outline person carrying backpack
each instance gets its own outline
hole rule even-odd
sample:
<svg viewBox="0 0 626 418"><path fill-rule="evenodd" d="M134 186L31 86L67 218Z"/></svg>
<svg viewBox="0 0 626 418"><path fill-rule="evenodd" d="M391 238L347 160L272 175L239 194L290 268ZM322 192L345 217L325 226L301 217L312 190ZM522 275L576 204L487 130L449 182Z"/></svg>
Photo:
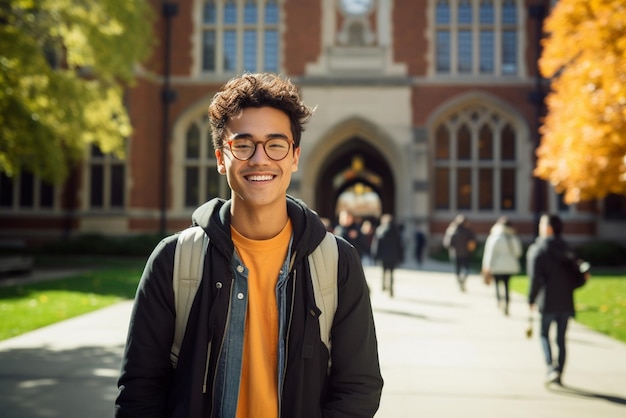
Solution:
<svg viewBox="0 0 626 418"><path fill-rule="evenodd" d="M218 172L226 177L232 193L229 200L213 199L193 211L192 222L202 228L208 237L198 289L194 295L180 347L173 355L177 318L173 277L179 234L170 236L157 245L148 260L137 291L128 334L116 402L116 418L169 417L305 417L337 416L372 417L378 409L383 383L380 371L373 315L361 262L357 250L337 236L337 276L330 281L332 288L320 292L336 292L336 308L325 306L325 299L317 297L312 271L316 267L308 260L326 236L326 228L317 215L301 201L286 194L292 175L299 165L301 131L313 111L301 101L296 85L278 76L267 74L245 74L229 81L214 97L208 111ZM334 311L330 332L330 348L323 341L321 316Z"/></svg>
<svg viewBox="0 0 626 418"><path fill-rule="evenodd" d="M539 226L539 235L536 240L529 248L527 252L527 271L530 281L528 300L531 313L539 307L541 314L541 327L540 338L545 361L547 367L546 384L562 384L562 379L566 358L566 334L569 318L575 316L574 291L585 284L590 275L587 271L579 268L577 260L573 252L562 238L562 222L559 216L554 214L545 214L540 217ZM558 348L558 355L553 359L551 344L549 340L550 328L554 322L556 326L556 341Z"/></svg>

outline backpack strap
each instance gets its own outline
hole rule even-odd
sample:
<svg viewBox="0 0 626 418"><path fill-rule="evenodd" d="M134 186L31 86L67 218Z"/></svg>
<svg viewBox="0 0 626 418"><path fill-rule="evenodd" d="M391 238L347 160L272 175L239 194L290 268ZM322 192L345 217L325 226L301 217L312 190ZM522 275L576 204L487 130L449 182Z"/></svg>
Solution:
<svg viewBox="0 0 626 418"><path fill-rule="evenodd" d="M337 307L338 290L337 283L338 259L338 248L335 236L331 233L327 232L325 237L315 250L308 256L315 299L316 303L322 312L319 317L320 337L330 353L331 349L331 333L332 325Z"/></svg>
<svg viewBox="0 0 626 418"><path fill-rule="evenodd" d="M181 232L178 238L174 257L173 284L176 314L175 333L171 349L170 357L173 367L176 368L178 357L186 329L188 317L203 274L204 259L206 254L209 238L201 227L196 226L188 228ZM319 317L320 337L330 353L331 347L330 333L337 306L338 291L337 284L338 258L338 248L335 236L328 231L321 243L308 257L310 267L315 300L322 312Z"/></svg>
<svg viewBox="0 0 626 418"><path fill-rule="evenodd" d="M186 329L188 317L203 274L204 260L209 240L208 236L199 225L182 230L178 238L174 257L173 284L176 318L174 338L171 349L170 358L173 366L176 367L180 350Z"/></svg>

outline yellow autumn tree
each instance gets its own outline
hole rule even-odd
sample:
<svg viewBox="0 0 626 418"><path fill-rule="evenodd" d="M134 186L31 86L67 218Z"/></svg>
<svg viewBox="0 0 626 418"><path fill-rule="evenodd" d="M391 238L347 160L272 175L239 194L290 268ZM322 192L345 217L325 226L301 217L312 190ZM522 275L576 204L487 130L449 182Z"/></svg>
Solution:
<svg viewBox="0 0 626 418"><path fill-rule="evenodd" d="M537 164L535 175L550 182L558 192L565 192L565 201L571 203L602 198L610 194L626 194L626 3L622 0L560 0L546 20L544 29L548 36L543 42L543 51L539 64L542 75L552 79L551 91L546 100L548 112L540 131L542 136L540 145L537 150Z"/></svg>

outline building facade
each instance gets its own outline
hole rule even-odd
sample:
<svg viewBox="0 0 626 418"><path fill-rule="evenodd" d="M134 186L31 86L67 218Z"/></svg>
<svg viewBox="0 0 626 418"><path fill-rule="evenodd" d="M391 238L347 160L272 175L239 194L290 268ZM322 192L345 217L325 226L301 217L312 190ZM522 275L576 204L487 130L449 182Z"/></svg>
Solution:
<svg viewBox="0 0 626 418"><path fill-rule="evenodd" d="M574 240L609 239L624 240L626 229L626 205L624 196L569 206L548 185L533 178L534 151L539 139L537 133L547 83L536 75L542 20L554 1L522 0L185 0L164 2L152 0L157 17L154 29L156 45L150 60L137 68L137 83L128 90L127 103L135 133L127 141L127 158L123 162L92 148L64 186L53 187L25 173L14 180L0 179L0 219L3 239L38 240L85 233L101 233L118 235L176 231L188 225L193 209L214 196L229 197L225 177L218 174L206 114L212 96L232 76L246 72L277 71L299 84L305 103L318 108L303 134L299 171L295 173L289 193L304 200L322 216L335 220L339 203L347 193L363 205L364 215L394 214L407 233L418 227L431 237L430 244L439 243L448 223L459 213L465 214L483 238L499 215L508 215L526 242L533 238L538 212L560 212L566 223L566 233Z"/></svg>

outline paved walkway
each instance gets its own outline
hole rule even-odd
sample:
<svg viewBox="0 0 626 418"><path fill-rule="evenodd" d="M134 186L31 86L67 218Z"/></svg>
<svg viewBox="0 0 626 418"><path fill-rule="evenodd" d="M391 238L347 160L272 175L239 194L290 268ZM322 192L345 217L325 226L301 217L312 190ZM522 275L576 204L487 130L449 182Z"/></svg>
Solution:
<svg viewBox="0 0 626 418"><path fill-rule="evenodd" d="M532 340L524 336L528 321L526 304L521 296L514 295L510 317L504 317L496 308L493 286L486 287L477 275L471 277L465 294L459 291L448 266L429 262L424 270L404 269L396 271L395 299L380 291L380 269L376 267L365 268L370 285L379 341L380 358L385 384L380 410L376 417L390 418L413 417L460 417L469 418L514 417L553 418L626 417L626 345L592 331L574 322L568 333L568 361L563 387L546 388L543 384L544 370L536 326ZM65 418L112 417L116 383L132 302L123 302L114 306L29 333L0 343L0 416L4 418L28 418L61 417Z"/></svg>

